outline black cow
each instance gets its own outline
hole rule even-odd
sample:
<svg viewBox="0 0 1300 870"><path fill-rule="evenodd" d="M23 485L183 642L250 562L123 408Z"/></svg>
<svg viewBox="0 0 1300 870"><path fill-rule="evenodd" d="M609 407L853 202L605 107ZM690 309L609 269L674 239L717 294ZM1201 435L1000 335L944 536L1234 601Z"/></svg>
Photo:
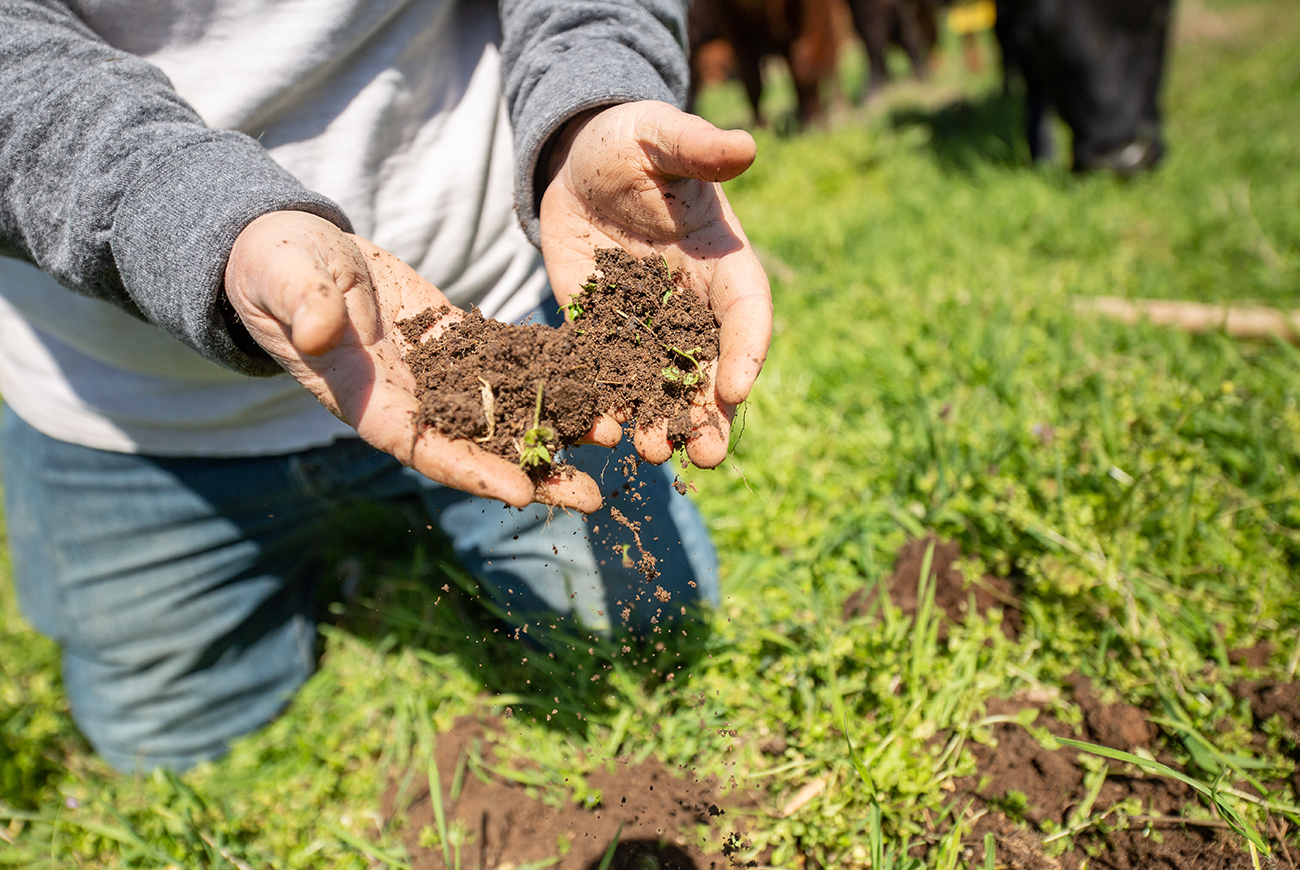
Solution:
<svg viewBox="0 0 1300 870"><path fill-rule="evenodd" d="M1073 166L1076 171L1108 169L1127 176L1148 169L1160 160L1164 152L1160 127L1159 99L1171 13L1171 0L997 0L996 34L1002 48L1004 67L1008 76L1021 75L1026 91L1026 131L1032 156L1037 160L1052 158L1054 150L1046 117L1054 109L1073 133Z"/></svg>

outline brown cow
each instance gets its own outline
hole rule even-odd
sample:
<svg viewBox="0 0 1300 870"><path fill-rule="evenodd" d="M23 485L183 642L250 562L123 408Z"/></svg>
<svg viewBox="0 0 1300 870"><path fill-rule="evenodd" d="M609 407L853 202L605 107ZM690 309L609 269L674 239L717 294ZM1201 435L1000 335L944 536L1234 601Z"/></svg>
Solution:
<svg viewBox="0 0 1300 870"><path fill-rule="evenodd" d="M763 58L781 56L789 67L796 92L799 122L804 126L822 114L822 85L835 88L840 49L851 27L859 33L869 57L870 77L862 96L863 100L878 90L890 79L885 59L890 45L899 45L909 54L917 78L924 77L931 52L937 41L936 0L777 0L775 0L693 0L688 21L692 77L688 105L693 107L700 87L724 80L734 71L744 85L757 125L766 124L761 109Z"/></svg>
<svg viewBox="0 0 1300 870"><path fill-rule="evenodd" d="M757 124L764 125L766 121L761 110L762 79L761 70L763 58L777 55L787 62L795 86L800 124L807 124L822 112L821 87L824 80L833 79L838 68L839 37L835 23L835 6L843 0L693 0L688 25L692 73L689 104L693 106L697 90L709 77L709 62L717 63L716 40L726 40L734 55L736 71L745 89Z"/></svg>

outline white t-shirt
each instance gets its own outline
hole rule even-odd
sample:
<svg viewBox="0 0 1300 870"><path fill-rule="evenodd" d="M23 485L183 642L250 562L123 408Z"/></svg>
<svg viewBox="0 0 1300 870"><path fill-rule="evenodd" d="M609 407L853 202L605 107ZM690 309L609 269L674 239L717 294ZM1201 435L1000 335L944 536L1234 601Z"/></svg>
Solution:
<svg viewBox="0 0 1300 870"><path fill-rule="evenodd" d="M517 225L512 196L514 163L511 131L501 90L500 28L494 3L475 0L216 0L194 5L165 0L79 0L73 10L110 44L156 64L210 127L239 130L259 139L275 160L305 185L339 204L360 234L398 256L442 290L458 307L476 303L489 318L521 320L550 294L540 256ZM0 257L0 394L30 425L57 439L103 449L164 455L228 456L285 453L355 435L289 376L249 378L209 362L169 335L102 301L70 293L41 271L21 261Z"/></svg>

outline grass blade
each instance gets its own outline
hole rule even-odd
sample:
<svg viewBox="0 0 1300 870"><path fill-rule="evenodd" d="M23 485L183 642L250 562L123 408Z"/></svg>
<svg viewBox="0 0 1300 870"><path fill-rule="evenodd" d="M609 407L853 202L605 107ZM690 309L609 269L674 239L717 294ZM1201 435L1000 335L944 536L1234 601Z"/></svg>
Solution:
<svg viewBox="0 0 1300 870"><path fill-rule="evenodd" d="M1115 760L1132 764L1146 770L1173 778L1191 787L1211 800L1223 814L1229 825L1240 835L1265 854L1271 854L1268 845L1237 810L1219 797L1218 790L1161 763L1119 750L1062 737L1055 737L1056 741L1068 746Z"/></svg>
<svg viewBox="0 0 1300 870"><path fill-rule="evenodd" d="M621 822L613 839L607 848L598 867L598 870L608 870L612 862L620 841L621 833L624 826L625 822Z"/></svg>

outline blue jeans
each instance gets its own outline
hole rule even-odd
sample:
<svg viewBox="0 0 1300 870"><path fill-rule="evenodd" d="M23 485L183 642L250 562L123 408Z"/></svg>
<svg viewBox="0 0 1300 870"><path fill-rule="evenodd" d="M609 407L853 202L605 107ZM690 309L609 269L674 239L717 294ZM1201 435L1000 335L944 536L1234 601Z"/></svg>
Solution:
<svg viewBox="0 0 1300 870"><path fill-rule="evenodd" d="M162 766L180 769L222 754L230 740L270 722L314 670L314 608L320 531L339 508L366 500L417 502L449 539L457 556L515 622L540 614L567 614L595 631L608 631L631 609L626 622L634 631L717 600L716 558L705 527L691 502L671 491L672 470L645 466L639 476L646 486L609 498L625 482L615 469L630 449L579 448L566 458L600 482L607 506L589 518L536 506L519 511L433 483L356 439L289 455L251 458L168 458L107 452L61 442L39 433L6 408L0 424L0 463L15 584L22 612L39 631L61 643L65 686L74 718L99 753L120 771ZM611 503L642 522L641 541L657 557L660 576L651 584L617 555L626 543L637 554L631 534L608 516ZM661 605L655 586L662 586L671 598Z"/></svg>

